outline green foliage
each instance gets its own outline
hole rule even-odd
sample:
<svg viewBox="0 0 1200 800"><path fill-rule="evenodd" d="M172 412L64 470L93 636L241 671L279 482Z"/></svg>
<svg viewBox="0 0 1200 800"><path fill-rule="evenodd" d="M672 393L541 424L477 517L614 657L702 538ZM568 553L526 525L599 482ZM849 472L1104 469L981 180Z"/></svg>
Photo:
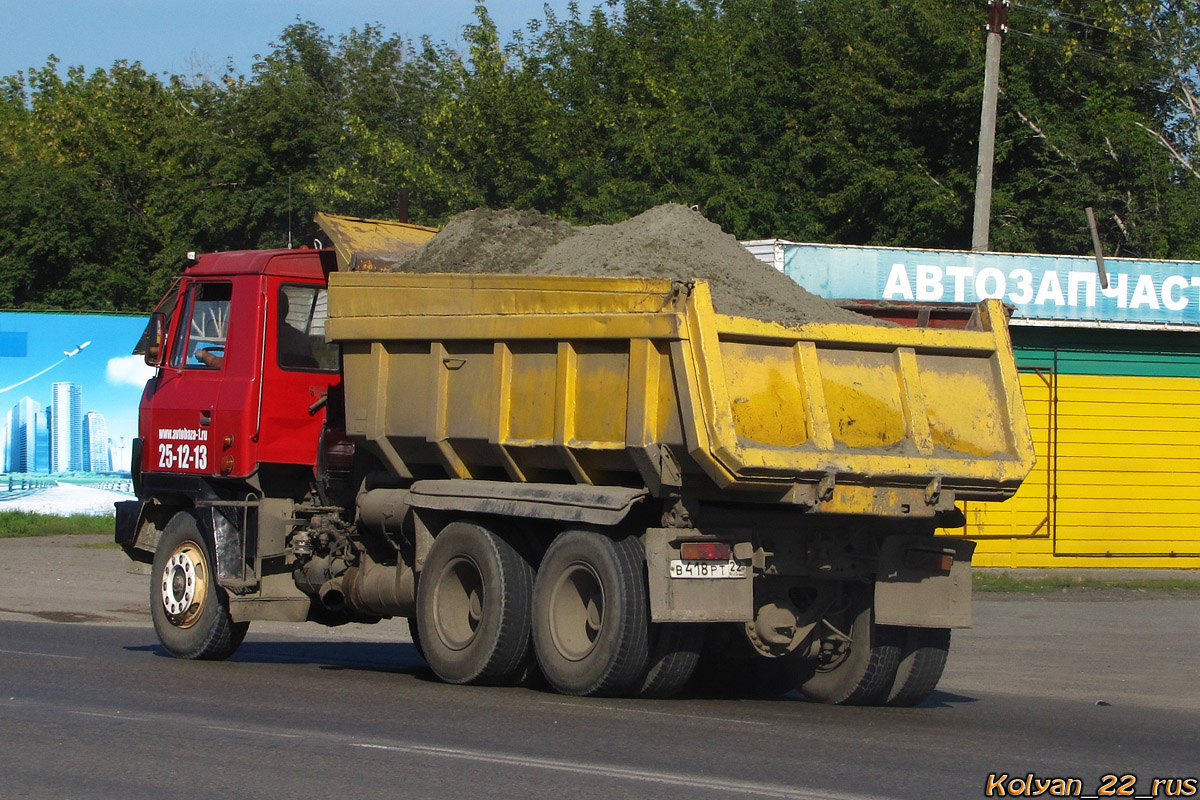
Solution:
<svg viewBox="0 0 1200 800"><path fill-rule="evenodd" d="M1097 577L1073 575L1068 571L1045 570L1045 576L1031 576L1026 573L1016 573L1000 570L984 570L976 569L973 573L973 590L978 593L1001 593L1034 595L1057 594L1076 595L1119 594L1124 595L1143 594L1200 595L1200 581L1187 578L1145 578L1107 577L1102 570Z"/></svg>
<svg viewBox="0 0 1200 800"><path fill-rule="evenodd" d="M61 516L45 515L15 511L0 511L0 538L37 537L43 536L112 534L114 521L112 516L93 516L83 515Z"/></svg>
<svg viewBox="0 0 1200 800"><path fill-rule="evenodd" d="M286 28L249 75L160 79L125 61L91 72L50 61L41 69L0 79L0 308L148 310L178 272L185 251L306 244L319 234L311 222L314 211L394 218L403 190L411 192L413 221L431 225L476 205L530 207L580 223L614 222L668 200L693 205L737 237L965 249L970 239L986 13L980 0L626 0L537 20L505 42L482 4L460 50L425 39L413 44L370 24L337 37L302 19ZM1180 0L1067 0L1050 7L1015 5L1003 50L992 242L995 249L1075 253L1091 250L1083 208L1095 206L1109 254L1200 258L1200 6Z"/></svg>
<svg viewBox="0 0 1200 800"><path fill-rule="evenodd" d="M1005 148L998 165L993 243L1001 249L1052 252L1086 252L1090 238L1082 208L1093 205L1103 230L1107 253L1154 258L1188 254L1195 243L1179 240L1174 233L1186 196L1195 190L1150 132L1178 111L1156 83L1164 77L1155 44L1140 32L1141 22L1134 10L1106 0L1078 0L1060 5L1054 15L1033 10L1014 13L1011 24L1030 35L1009 38L1004 57L1007 65L1002 104Z"/></svg>

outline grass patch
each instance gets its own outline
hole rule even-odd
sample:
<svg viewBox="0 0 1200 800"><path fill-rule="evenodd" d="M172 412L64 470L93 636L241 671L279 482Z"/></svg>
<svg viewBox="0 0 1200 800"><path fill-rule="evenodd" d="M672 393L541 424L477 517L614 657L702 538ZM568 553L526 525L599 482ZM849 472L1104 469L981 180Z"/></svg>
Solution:
<svg viewBox="0 0 1200 800"><path fill-rule="evenodd" d="M11 538L68 535L103 534L112 535L114 527L113 515L93 516L80 514L68 516L56 516L17 511L1 511L0 516L0 538Z"/></svg>
<svg viewBox="0 0 1200 800"><path fill-rule="evenodd" d="M1013 593L1018 594L1079 593L1106 591L1122 591L1143 593L1200 595L1200 581L1173 578L1119 579L1062 576L1042 577L1029 577L990 572L974 571L973 576L973 590L979 593Z"/></svg>

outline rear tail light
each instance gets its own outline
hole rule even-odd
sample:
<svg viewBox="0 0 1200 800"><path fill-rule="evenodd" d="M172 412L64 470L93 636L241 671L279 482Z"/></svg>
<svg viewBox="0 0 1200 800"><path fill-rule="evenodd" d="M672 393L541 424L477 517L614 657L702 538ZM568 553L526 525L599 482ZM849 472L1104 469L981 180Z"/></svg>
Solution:
<svg viewBox="0 0 1200 800"><path fill-rule="evenodd" d="M710 561L727 561L731 559L731 546L724 542L685 542L680 544L680 559L687 561L703 560Z"/></svg>
<svg viewBox="0 0 1200 800"><path fill-rule="evenodd" d="M953 552L938 550L930 550L913 548L907 551L905 558L905 564L908 568L923 571L949 573L954 563L954 556Z"/></svg>

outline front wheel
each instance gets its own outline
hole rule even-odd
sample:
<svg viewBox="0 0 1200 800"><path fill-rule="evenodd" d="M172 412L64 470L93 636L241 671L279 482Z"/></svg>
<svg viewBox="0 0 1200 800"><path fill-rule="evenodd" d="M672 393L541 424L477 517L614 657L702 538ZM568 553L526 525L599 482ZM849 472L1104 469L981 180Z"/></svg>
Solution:
<svg viewBox="0 0 1200 800"><path fill-rule="evenodd" d="M164 648L175 657L205 660L222 660L233 654L242 642L249 626L248 622L234 622L228 610L228 596L218 584L211 567L213 559L194 512L184 511L176 514L167 525L157 545L151 572L151 615L157 635Z"/></svg>

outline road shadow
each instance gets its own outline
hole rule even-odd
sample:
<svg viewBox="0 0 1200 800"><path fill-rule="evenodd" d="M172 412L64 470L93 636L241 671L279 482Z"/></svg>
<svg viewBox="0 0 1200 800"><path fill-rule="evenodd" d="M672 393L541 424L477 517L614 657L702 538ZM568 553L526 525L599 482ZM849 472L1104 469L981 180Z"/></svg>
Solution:
<svg viewBox="0 0 1200 800"><path fill-rule="evenodd" d="M798 690L751 683L731 684L717 689L710 685L690 685L670 700L696 700L701 701L720 700L790 702L814 706L823 706L827 704L809 700L802 695ZM978 702L979 698L935 690L921 703L907 707L897 707L896 710L919 709L950 708Z"/></svg>
<svg viewBox="0 0 1200 800"><path fill-rule="evenodd" d="M25 611L0 607L0 612L25 615L41 620L59 623L89 623L118 621L116 618L99 614L71 611Z"/></svg>
<svg viewBox="0 0 1200 800"><path fill-rule="evenodd" d="M975 703L979 702L979 698L935 689L917 708L944 708Z"/></svg>
<svg viewBox="0 0 1200 800"><path fill-rule="evenodd" d="M432 674L412 643L399 643L345 640L341 641L267 641L245 641L227 661L235 663L275 663L315 665L324 670L338 671L343 670L364 671L412 675L421 679ZM159 644L124 647L129 652L146 652L162 658L174 658Z"/></svg>
<svg viewBox="0 0 1200 800"><path fill-rule="evenodd" d="M233 663L267 663L312 665L328 671L354 671L409 675L421 681L441 683L412 643L347 640L268 640L246 640L228 660ZM700 671L682 691L666 701L754 701L793 702L816 706L824 705L806 700L797 690L782 682L780 674L731 676L722 673L716 681L713 674ZM980 702L976 697L935 689L925 700L911 709L951 708ZM517 685L549 695L555 692L532 664L529 672ZM150 653L161 658L173 658L159 643L124 647L126 651Z"/></svg>

